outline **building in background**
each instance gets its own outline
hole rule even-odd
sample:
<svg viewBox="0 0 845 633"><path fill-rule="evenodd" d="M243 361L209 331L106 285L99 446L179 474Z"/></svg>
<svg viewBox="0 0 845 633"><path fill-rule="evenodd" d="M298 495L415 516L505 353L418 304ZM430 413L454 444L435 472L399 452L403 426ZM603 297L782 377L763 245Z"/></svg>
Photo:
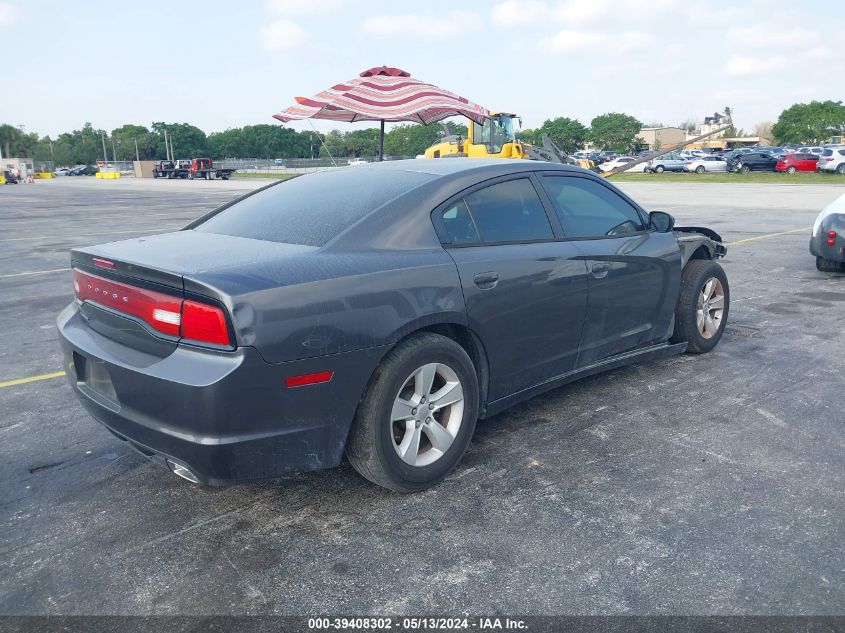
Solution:
<svg viewBox="0 0 845 633"><path fill-rule="evenodd" d="M685 141L687 137L686 131L677 127L645 127L637 134L637 138L644 149L655 150L664 149Z"/></svg>

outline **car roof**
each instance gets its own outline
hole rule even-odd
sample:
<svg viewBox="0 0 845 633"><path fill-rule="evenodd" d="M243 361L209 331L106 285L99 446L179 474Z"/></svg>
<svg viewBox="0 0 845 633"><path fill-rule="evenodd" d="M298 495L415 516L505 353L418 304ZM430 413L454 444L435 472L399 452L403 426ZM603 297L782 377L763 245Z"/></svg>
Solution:
<svg viewBox="0 0 845 633"><path fill-rule="evenodd" d="M358 170L357 174L366 174L370 172L376 172L381 173L393 171L404 171L430 175L436 177L462 176L471 175L492 177L517 172L555 169L580 171L578 167L541 161L454 157L437 159L414 159L368 163Z"/></svg>

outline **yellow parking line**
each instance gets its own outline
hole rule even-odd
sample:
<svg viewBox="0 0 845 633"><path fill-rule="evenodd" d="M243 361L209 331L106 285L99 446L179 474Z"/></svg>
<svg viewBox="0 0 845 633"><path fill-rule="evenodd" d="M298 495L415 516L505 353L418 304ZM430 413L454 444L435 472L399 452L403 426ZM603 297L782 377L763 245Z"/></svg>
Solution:
<svg viewBox="0 0 845 633"><path fill-rule="evenodd" d="M15 379L3 382L0 382L0 388L10 387L55 378L66 375L64 371L50 373L23 378Z"/></svg>
<svg viewBox="0 0 845 633"><path fill-rule="evenodd" d="M45 274L66 271L70 270L70 268L61 268L59 269L54 269L38 271L32 271L10 274L0 275L0 278L7 278L24 276Z"/></svg>
<svg viewBox="0 0 845 633"><path fill-rule="evenodd" d="M766 239L778 236L808 231L810 231L812 227L808 226L789 230L781 232L760 235L739 240L732 242L726 243L726 246L734 246L745 243L758 240Z"/></svg>

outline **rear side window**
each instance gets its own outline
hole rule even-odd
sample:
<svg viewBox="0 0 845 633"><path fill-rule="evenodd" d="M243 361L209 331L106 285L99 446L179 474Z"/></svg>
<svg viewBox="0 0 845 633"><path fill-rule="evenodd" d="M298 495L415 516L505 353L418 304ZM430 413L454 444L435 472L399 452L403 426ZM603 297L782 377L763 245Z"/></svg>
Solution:
<svg viewBox="0 0 845 633"><path fill-rule="evenodd" d="M464 199L481 239L485 242L517 242L548 239L553 239L553 232L544 208L530 180L522 178L495 184L469 194Z"/></svg>
<svg viewBox="0 0 845 633"><path fill-rule="evenodd" d="M553 201L567 237L595 237L624 235L644 230L642 220L636 209L623 198L607 186L586 178L551 176L545 176L542 181Z"/></svg>
<svg viewBox="0 0 845 633"><path fill-rule="evenodd" d="M845 156L845 149L842 149L838 150L839 155L844 156Z"/></svg>
<svg viewBox="0 0 845 633"><path fill-rule="evenodd" d="M312 246L322 246L369 213L393 199L433 178L430 174L396 170L387 174L364 167L360 169L342 169L301 176L259 192L240 201L213 216L194 229L198 231L270 241Z"/></svg>
<svg viewBox="0 0 845 633"><path fill-rule="evenodd" d="M476 243L480 241L477 230L464 200L459 200L442 212L442 222L446 235L446 241L450 244L465 244Z"/></svg>
<svg viewBox="0 0 845 633"><path fill-rule="evenodd" d="M833 150L829 149L825 149L822 153L822 156L828 157L833 155Z"/></svg>

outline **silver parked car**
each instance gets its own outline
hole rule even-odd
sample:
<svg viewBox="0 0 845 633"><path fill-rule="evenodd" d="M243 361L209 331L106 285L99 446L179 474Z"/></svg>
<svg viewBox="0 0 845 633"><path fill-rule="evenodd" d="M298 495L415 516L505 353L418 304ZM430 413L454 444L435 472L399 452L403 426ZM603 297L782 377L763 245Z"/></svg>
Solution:
<svg viewBox="0 0 845 633"><path fill-rule="evenodd" d="M678 153L671 152L653 159L647 163L647 171L658 173L666 171L684 171L686 159Z"/></svg>
<svg viewBox="0 0 845 633"><path fill-rule="evenodd" d="M689 172L694 172L700 174L707 172L727 172L727 162L723 157L717 156L704 156L690 159L686 161L684 167L684 171Z"/></svg>

